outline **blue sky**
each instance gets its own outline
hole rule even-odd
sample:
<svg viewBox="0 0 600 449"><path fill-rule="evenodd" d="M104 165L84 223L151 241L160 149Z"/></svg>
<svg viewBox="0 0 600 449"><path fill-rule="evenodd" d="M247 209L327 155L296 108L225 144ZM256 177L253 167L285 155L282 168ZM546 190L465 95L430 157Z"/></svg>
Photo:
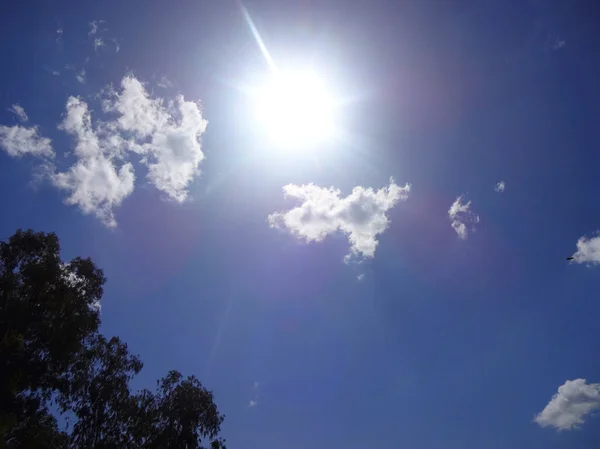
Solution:
<svg viewBox="0 0 600 449"><path fill-rule="evenodd" d="M8 2L0 7L0 51L4 68L0 75L0 186L3 196L0 236L9 236L19 227L58 232L65 257L91 256L108 277L102 308L103 332L121 336L146 364L136 386L149 386L170 368L197 375L215 394L218 407L227 415L223 432L231 448L268 449L314 446L357 448L375 444L384 448L592 448L599 441L600 373L597 288L600 238L599 176L600 65L598 61L600 8L591 1L316 1L255 0L243 3L276 65L306 65L324 75L341 100L335 116L340 138L293 149L271 143L265 125L257 121L249 84L269 78L270 69L239 3L233 1L131 2Z"/></svg>

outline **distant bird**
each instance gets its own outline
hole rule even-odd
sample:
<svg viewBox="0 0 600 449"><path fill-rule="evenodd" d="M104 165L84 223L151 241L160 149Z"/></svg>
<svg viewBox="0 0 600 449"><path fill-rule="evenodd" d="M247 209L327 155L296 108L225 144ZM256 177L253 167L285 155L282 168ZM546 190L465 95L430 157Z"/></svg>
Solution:
<svg viewBox="0 0 600 449"><path fill-rule="evenodd" d="M573 258L575 257L569 256L571 257L567 257L566 260L570 261L575 259Z"/></svg>

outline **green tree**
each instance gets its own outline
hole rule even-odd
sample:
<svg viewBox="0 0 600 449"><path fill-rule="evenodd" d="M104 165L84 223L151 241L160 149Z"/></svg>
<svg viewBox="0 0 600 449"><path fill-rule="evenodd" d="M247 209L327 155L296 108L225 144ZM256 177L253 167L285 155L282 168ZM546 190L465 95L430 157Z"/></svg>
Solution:
<svg viewBox="0 0 600 449"><path fill-rule="evenodd" d="M66 263L61 261L57 235L18 230L7 242L0 242L0 447L15 449L67 448L71 449L106 448L142 449L175 448L200 449L204 439L211 449L224 449L224 440L218 436L224 416L219 413L212 394L193 376L185 378L173 370L159 382L155 394L145 389L134 395L130 390L129 382L143 367L139 358L130 354L125 343L116 337L107 339L98 332L100 321L99 306L105 279L102 272L88 259L76 258ZM60 430L56 419L48 410L53 405L73 422L65 431Z"/></svg>
<svg viewBox="0 0 600 449"><path fill-rule="evenodd" d="M56 419L40 402L40 398L28 398L22 404L24 408L18 412L19 416L14 425L7 430L4 441L0 441L0 447L6 447L12 449L42 449L46 448L61 449L68 449L69 436L64 432L59 430Z"/></svg>
<svg viewBox="0 0 600 449"><path fill-rule="evenodd" d="M185 378L177 371L170 371L167 376L159 380L156 394L145 389L136 396L140 419L135 423L133 432L134 438L139 447L150 449L163 449L178 448L197 449L202 448L202 439L209 439L211 448L217 449L224 446L224 441L218 437L224 416L219 413L213 399L213 394L204 388L200 382L193 376Z"/></svg>
<svg viewBox="0 0 600 449"><path fill-rule="evenodd" d="M97 332L100 321L97 305L102 295L102 287L105 281L103 274L89 259L77 258L68 263L62 263L59 254L60 249L57 235L18 230L8 241L0 243L0 431L6 432L12 426L24 420L24 410L32 413L32 404L38 403L41 408L34 413L39 415L53 392L62 390L62 375L68 371L82 349L86 338Z"/></svg>
<svg viewBox="0 0 600 449"><path fill-rule="evenodd" d="M95 335L88 344L70 370L64 377L66 387L58 401L62 412L71 412L76 418L70 437L73 447L89 448L104 448L123 447L123 442L128 440L128 434L131 428L131 416L136 414L135 401L130 392L129 382L142 368L142 362L128 352L127 347L117 336L108 340L100 335Z"/></svg>

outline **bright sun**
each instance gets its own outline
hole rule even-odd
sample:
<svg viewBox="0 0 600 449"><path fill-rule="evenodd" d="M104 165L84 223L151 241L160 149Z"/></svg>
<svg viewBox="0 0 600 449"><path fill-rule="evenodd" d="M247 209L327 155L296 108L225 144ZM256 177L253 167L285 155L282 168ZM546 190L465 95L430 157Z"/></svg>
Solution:
<svg viewBox="0 0 600 449"><path fill-rule="evenodd" d="M293 71L291 72L278 72L271 81L256 93L256 113L258 119L268 135L279 148L307 150L309 146L329 141L334 135L335 128L334 123L335 103L334 99L322 80L311 71Z"/></svg>

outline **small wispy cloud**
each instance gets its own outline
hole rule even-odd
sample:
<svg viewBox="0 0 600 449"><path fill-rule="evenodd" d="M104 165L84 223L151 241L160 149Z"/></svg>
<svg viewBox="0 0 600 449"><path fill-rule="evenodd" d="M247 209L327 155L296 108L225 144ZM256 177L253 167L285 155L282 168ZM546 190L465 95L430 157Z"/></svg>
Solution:
<svg viewBox="0 0 600 449"><path fill-rule="evenodd" d="M562 49L566 44L566 40L562 39L556 39L553 45L553 49L556 50Z"/></svg>
<svg viewBox="0 0 600 449"><path fill-rule="evenodd" d="M361 275L360 273L357 277L357 279L359 282L363 280L365 276L365 275L363 272Z"/></svg>
<svg viewBox="0 0 600 449"><path fill-rule="evenodd" d="M570 430L578 427L584 424L586 416L590 414L594 411L600 409L600 383L588 384L585 379L568 380L562 385L558 389L550 401L542 411L534 417L534 422L543 427L551 426L559 430Z"/></svg>
<svg viewBox="0 0 600 449"><path fill-rule="evenodd" d="M100 20L96 20L89 23L89 31L88 36L93 36L97 34L99 30L100 24L104 22L105 21Z"/></svg>
<svg viewBox="0 0 600 449"><path fill-rule="evenodd" d="M18 104L13 104L11 108L7 109L11 112L16 115L21 122L26 122L28 121L28 117L23 107L22 107Z"/></svg>
<svg viewBox="0 0 600 449"><path fill-rule="evenodd" d="M115 53L118 53L120 51L121 47L119 40L107 34L108 28L101 25L107 22L101 20L97 20L89 23L89 29L88 36L92 43L95 52L97 52L100 48L105 47L105 48L114 46Z"/></svg>
<svg viewBox="0 0 600 449"><path fill-rule="evenodd" d="M104 38L98 37L94 39L93 46L95 51L97 51L99 47L100 48L105 46L105 43L103 39Z"/></svg>
<svg viewBox="0 0 600 449"><path fill-rule="evenodd" d="M248 407L252 408L256 406L258 402L259 390L259 386L260 386L259 382L255 381L252 387L252 391L254 396L249 402Z"/></svg>
<svg viewBox="0 0 600 449"><path fill-rule="evenodd" d="M494 190L497 192L504 192L505 188L505 183L504 181L500 181L495 185Z"/></svg>
<svg viewBox="0 0 600 449"><path fill-rule="evenodd" d="M46 65L44 65L43 68L44 71L54 76L58 76L62 73L60 71Z"/></svg>
<svg viewBox="0 0 600 449"><path fill-rule="evenodd" d="M448 212L452 227L460 238L464 240L467 239L468 235L469 229L473 230L475 224L479 223L480 219L478 215L475 214L470 210L472 201L464 202L464 195L460 195L451 206Z"/></svg>
<svg viewBox="0 0 600 449"><path fill-rule="evenodd" d="M84 69L82 69L76 73L76 77L77 81L81 83L81 84L85 84L86 80L86 70Z"/></svg>
<svg viewBox="0 0 600 449"><path fill-rule="evenodd" d="M166 76L162 76L158 83L157 82L157 86L165 89L174 87L173 86L173 84Z"/></svg>

